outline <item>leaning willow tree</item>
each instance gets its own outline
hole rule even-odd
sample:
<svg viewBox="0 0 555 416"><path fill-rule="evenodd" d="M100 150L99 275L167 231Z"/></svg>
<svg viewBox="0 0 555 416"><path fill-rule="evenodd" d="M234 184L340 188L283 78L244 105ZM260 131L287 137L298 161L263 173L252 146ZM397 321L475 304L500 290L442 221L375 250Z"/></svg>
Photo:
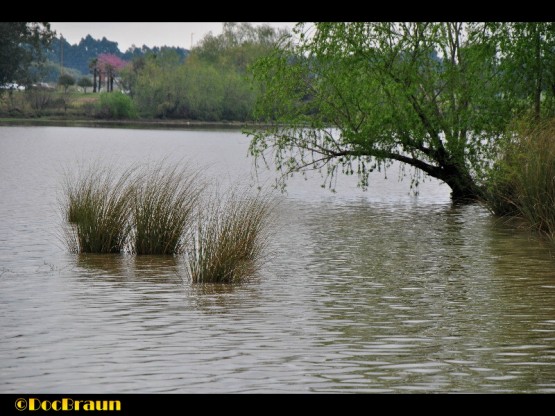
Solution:
<svg viewBox="0 0 555 416"><path fill-rule="evenodd" d="M507 124L523 100L511 93L507 75L510 68L503 60L511 55L501 50L500 45L510 49L509 43L499 42L506 27L500 24L440 23L333 23L299 24L271 55L259 61L253 68L254 78L262 88L257 107L257 118L270 126L248 132L252 137L250 153L267 161L270 157L282 174L282 184L292 173L312 169L322 170L329 179L338 173L357 174L362 187L368 187L369 172L389 166L394 160L412 168L412 180L417 184L422 174L439 179L451 187L453 200L472 200L481 197L484 175L506 130Z"/></svg>

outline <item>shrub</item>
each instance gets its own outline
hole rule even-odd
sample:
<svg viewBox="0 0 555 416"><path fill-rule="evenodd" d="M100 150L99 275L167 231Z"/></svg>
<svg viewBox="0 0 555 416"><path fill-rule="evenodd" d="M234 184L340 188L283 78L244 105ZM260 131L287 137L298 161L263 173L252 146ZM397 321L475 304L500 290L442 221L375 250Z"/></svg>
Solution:
<svg viewBox="0 0 555 416"><path fill-rule="evenodd" d="M59 78L58 79L58 85L62 87L66 93L68 91L69 87L70 87L76 84L76 79L72 76L68 74L61 74Z"/></svg>
<svg viewBox="0 0 555 416"><path fill-rule="evenodd" d="M38 86L27 88L25 91L26 100L35 114L40 116L44 110L50 106L53 101L54 97L53 91L44 87Z"/></svg>
<svg viewBox="0 0 555 416"><path fill-rule="evenodd" d="M82 88L84 93L88 92L87 91L87 88L89 88L93 86L93 84L92 80L88 77L82 77L78 80L77 85Z"/></svg>
<svg viewBox="0 0 555 416"><path fill-rule="evenodd" d="M134 104L130 97L122 93L115 92L113 93L101 93L97 116L101 118L117 119L136 118L136 112Z"/></svg>

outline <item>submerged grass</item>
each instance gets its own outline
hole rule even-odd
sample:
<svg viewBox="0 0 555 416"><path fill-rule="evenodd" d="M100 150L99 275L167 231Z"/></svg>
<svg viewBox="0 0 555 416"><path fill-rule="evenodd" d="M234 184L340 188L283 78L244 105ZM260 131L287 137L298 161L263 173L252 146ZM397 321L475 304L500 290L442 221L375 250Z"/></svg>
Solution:
<svg viewBox="0 0 555 416"><path fill-rule="evenodd" d="M64 198L61 203L62 213L70 225L65 230L65 241L70 251L78 253L117 253L124 250L131 229L129 218L133 193L133 186L132 175L135 169L129 169L118 175L110 168L95 164L86 169L81 169L77 175L66 175L63 191Z"/></svg>
<svg viewBox="0 0 555 416"><path fill-rule="evenodd" d="M132 209L133 234L131 240L131 251L139 255L148 254L178 254L182 252L186 242L187 230L191 229L193 221L193 211L199 198L201 187L198 174L192 174L176 165L167 165L162 162L150 169L144 171L137 182L135 196Z"/></svg>
<svg viewBox="0 0 555 416"><path fill-rule="evenodd" d="M192 236L190 248L186 256L186 264L189 275L194 283L235 283L252 276L264 258L266 246L268 242L270 219L273 206L273 199L266 193L260 192L254 195L242 190L234 189L225 198L211 197L202 211L198 213L196 228Z"/></svg>
<svg viewBox="0 0 555 416"><path fill-rule="evenodd" d="M555 238L555 119L540 123L523 122L518 126L514 141L507 146L492 175L486 204L494 214L505 216L515 216L523 218L529 226L552 239Z"/></svg>

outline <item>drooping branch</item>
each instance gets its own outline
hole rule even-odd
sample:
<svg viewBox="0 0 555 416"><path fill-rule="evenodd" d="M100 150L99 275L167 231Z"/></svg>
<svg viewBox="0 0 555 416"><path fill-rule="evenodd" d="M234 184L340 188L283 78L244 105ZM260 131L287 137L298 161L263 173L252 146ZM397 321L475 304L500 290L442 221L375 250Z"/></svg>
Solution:
<svg viewBox="0 0 555 416"><path fill-rule="evenodd" d="M251 145L251 153L256 156L273 151L277 168L297 170L328 165L328 174L341 165L346 173L353 173L352 163L359 163L358 173L363 187L368 178L367 164L371 167L396 161L446 182L453 189L453 195L468 197L478 194L476 182L481 180L487 167L484 161L495 149L494 137L500 137L506 132L504 122L513 115L510 105L518 95L504 92L498 78L505 74L496 62L496 50L479 30L482 24L450 23L316 23L314 36L302 37L257 66L256 79L261 80L266 89L259 101L259 115L276 123L276 130L257 133Z"/></svg>
<svg viewBox="0 0 555 416"><path fill-rule="evenodd" d="M320 155L322 157L315 159L314 156L310 162L305 162L295 167L295 170L299 171L309 166L314 166L321 162L326 161L326 162L343 157L359 158L362 157L372 157L385 160L389 159L398 161L419 169L431 176L440 179L442 175L441 167L427 163L422 160L391 151L374 148L362 149L351 149L333 150L315 142L308 143L295 136L291 136L286 134L282 134L278 137L283 141L290 143L289 148L293 149L295 148L305 150L314 154ZM414 146L428 156L434 152L422 145L420 146ZM274 152L282 150L278 145L274 145Z"/></svg>

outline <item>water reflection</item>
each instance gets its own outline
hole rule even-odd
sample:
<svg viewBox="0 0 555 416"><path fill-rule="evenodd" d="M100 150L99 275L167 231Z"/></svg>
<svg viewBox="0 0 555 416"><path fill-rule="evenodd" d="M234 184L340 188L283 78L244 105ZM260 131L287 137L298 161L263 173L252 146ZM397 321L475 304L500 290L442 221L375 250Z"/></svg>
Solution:
<svg viewBox="0 0 555 416"><path fill-rule="evenodd" d="M532 354L542 365L544 383L553 373L554 354L552 332L555 328L554 309L550 304L555 293L535 290L546 285L546 281L533 272L533 280L528 277L531 269L552 270L552 264L538 264L539 259L550 262L538 247L523 246L507 235L490 233L493 220L478 206L440 207L433 211L413 209L404 213L381 208L359 206L329 211L334 221L313 217L316 252L311 270L322 283L319 309L327 331L341 335L323 344L332 348L344 366L341 378L330 376L344 388L377 386L392 390L452 390L463 391L516 389L529 392L532 379L521 377L514 358ZM497 259L503 259L510 272L499 267ZM507 238L513 241L513 250L505 247ZM555 388L553 379L542 388ZM541 327L542 334L535 334L535 326ZM324 221L327 225L326 232L321 229Z"/></svg>
<svg viewBox="0 0 555 416"><path fill-rule="evenodd" d="M79 254L75 256L76 260L76 266L92 278L97 278L108 281L135 281L157 283L166 283L179 284L183 282L184 276L182 265L176 257L172 256L160 256L156 255L142 256L137 256L122 254Z"/></svg>
<svg viewBox="0 0 555 416"><path fill-rule="evenodd" d="M245 285L211 284L192 284L188 292L188 301L191 306L202 313L206 313L211 315L216 314L224 314L237 312L237 308L245 307L241 302L246 299L250 302L254 301L251 296L256 296L255 291ZM248 293L238 293L243 291Z"/></svg>
<svg viewBox="0 0 555 416"><path fill-rule="evenodd" d="M93 278L97 278L105 280L119 281L126 280L129 275L129 266L130 258L126 256L118 254L77 254L75 257L75 266L83 271L85 275Z"/></svg>

